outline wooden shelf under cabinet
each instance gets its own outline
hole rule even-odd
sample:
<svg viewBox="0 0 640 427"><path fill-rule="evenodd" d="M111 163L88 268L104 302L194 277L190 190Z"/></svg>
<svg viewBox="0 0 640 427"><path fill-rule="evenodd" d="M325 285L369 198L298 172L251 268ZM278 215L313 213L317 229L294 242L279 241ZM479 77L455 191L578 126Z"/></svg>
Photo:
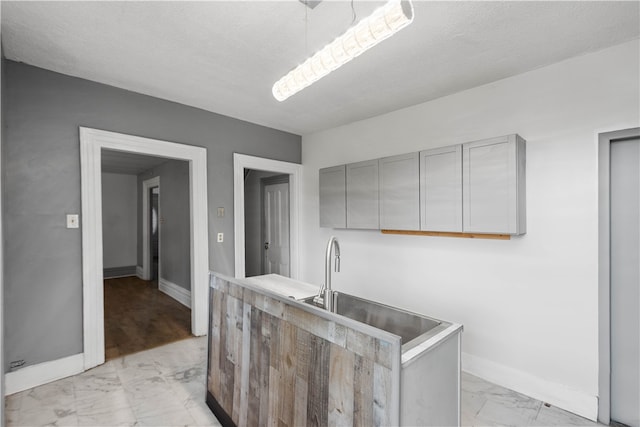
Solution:
<svg viewBox="0 0 640 427"><path fill-rule="evenodd" d="M447 237L468 238L484 239L503 240L510 240L511 236L508 234L493 234L471 233L448 232L426 231L398 230L390 230L384 229L381 230L382 234L410 235L423 236Z"/></svg>

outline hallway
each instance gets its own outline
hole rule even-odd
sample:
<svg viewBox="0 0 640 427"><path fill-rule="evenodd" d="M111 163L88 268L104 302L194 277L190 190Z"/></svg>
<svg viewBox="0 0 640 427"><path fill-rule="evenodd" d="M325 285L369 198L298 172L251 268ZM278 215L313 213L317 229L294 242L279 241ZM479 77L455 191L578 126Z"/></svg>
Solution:
<svg viewBox="0 0 640 427"><path fill-rule="evenodd" d="M105 322L105 356L107 360L149 349L187 338L191 336L191 310L157 289L157 283L143 280L136 277L125 277L104 280Z"/></svg>

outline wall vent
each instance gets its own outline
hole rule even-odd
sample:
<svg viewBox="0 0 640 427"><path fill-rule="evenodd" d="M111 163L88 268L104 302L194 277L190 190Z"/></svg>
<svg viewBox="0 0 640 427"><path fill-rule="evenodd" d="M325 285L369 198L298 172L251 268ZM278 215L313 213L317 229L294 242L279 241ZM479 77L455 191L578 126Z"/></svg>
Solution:
<svg viewBox="0 0 640 427"><path fill-rule="evenodd" d="M14 371L24 366L25 364L25 360L21 359L21 360L12 361L9 365L10 371Z"/></svg>

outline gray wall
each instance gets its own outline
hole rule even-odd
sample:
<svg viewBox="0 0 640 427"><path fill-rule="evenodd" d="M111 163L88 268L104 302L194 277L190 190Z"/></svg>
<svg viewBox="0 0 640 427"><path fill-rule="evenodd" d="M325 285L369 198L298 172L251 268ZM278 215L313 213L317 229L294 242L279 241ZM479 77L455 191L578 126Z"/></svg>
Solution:
<svg viewBox="0 0 640 427"><path fill-rule="evenodd" d="M102 173L102 215L103 237L103 269L134 266L137 262L137 244L138 216L137 201L139 192L137 175Z"/></svg>
<svg viewBox="0 0 640 427"><path fill-rule="evenodd" d="M223 231L228 238L221 245L210 237L210 268L231 276L234 272L233 218L233 152L298 163L301 161L301 140L298 136L163 100L13 62L7 60L4 78L7 82L4 92L6 133L4 139L2 160L5 237L5 366L12 360L25 359L27 365L53 360L82 352L82 324L81 229L65 229L65 213L80 213L80 167L78 126L84 126L198 146L207 148L208 178L209 228L210 236ZM217 206L226 207L225 218L216 218Z"/></svg>
<svg viewBox="0 0 640 427"><path fill-rule="evenodd" d="M189 163L185 161L170 160L157 167L138 175L138 187L139 199L142 200L142 181L158 176L160 177L160 185L159 208L161 221L160 228L160 277L184 288L190 290L190 277L190 217L189 194ZM137 263L142 267L142 209L140 205L138 220L138 245Z"/></svg>

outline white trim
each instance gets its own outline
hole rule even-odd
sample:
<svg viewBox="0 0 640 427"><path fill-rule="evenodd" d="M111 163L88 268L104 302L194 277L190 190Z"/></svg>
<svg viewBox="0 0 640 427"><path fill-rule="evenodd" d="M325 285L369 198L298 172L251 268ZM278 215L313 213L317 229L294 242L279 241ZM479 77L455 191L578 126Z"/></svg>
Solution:
<svg viewBox="0 0 640 427"><path fill-rule="evenodd" d="M589 419L596 422L598 407L598 397L565 385L552 382L519 370L515 369L466 353L462 353L462 370L469 373L501 386L518 392Z"/></svg>
<svg viewBox="0 0 640 427"><path fill-rule="evenodd" d="M209 265L208 231L208 209L206 152L205 148L93 129L80 127L81 190L83 223L82 238L83 290L83 316L84 368L87 369L104 363L104 334L102 248L102 226L101 209L102 205L101 172L101 152L103 148L117 151L143 154L188 161L190 165L190 217L192 313L192 333L197 336L207 335L208 307L207 302Z"/></svg>
<svg viewBox="0 0 640 427"><path fill-rule="evenodd" d="M151 257L150 240L149 231L150 227L149 222L149 214L150 206L149 191L151 188L160 186L160 177L158 176L143 181L142 208L142 259L143 263L142 268L142 276L143 280L151 280L152 276L151 268L152 262ZM158 214L158 226L160 223Z"/></svg>
<svg viewBox="0 0 640 427"><path fill-rule="evenodd" d="M144 280L144 274L142 266L136 266L136 273L135 273L137 277L143 280Z"/></svg>
<svg viewBox="0 0 640 427"><path fill-rule="evenodd" d="M136 274L136 266L120 266L122 267L103 268L103 275L104 279L111 279L129 277L134 277Z"/></svg>
<svg viewBox="0 0 640 427"><path fill-rule="evenodd" d="M191 308L191 292L176 284L165 279L160 276L159 281L158 289L162 292L166 294L188 308Z"/></svg>
<svg viewBox="0 0 640 427"><path fill-rule="evenodd" d="M104 276L104 279L115 279L131 277L136 277L135 275L131 274L127 274L125 275L108 276Z"/></svg>
<svg viewBox="0 0 640 427"><path fill-rule="evenodd" d="M599 395L598 421L606 425L610 425L610 346L610 245L610 148L611 140L602 133L597 135L598 141L598 246L598 335L599 357L598 381Z"/></svg>
<svg viewBox="0 0 640 427"><path fill-rule="evenodd" d="M84 355L82 353L51 361L29 366L13 372L10 372L5 375L6 395L10 395L16 393L41 385L83 372L84 362Z"/></svg>
<svg viewBox="0 0 640 427"><path fill-rule="evenodd" d="M83 334L84 368L88 369L104 362L104 331L103 286L102 200L101 169L101 148L100 144L93 143L87 129L80 128L81 174L81 194L82 216L81 222L82 234L83 304ZM93 193L97 190L98 194Z"/></svg>
<svg viewBox="0 0 640 427"><path fill-rule="evenodd" d="M245 278L245 257L244 200L244 169L250 169L281 173L290 175L289 183L290 187L290 278L297 279L299 275L299 215L300 193L302 178L302 166L298 164L274 160L234 153L234 236L235 258L235 278Z"/></svg>

